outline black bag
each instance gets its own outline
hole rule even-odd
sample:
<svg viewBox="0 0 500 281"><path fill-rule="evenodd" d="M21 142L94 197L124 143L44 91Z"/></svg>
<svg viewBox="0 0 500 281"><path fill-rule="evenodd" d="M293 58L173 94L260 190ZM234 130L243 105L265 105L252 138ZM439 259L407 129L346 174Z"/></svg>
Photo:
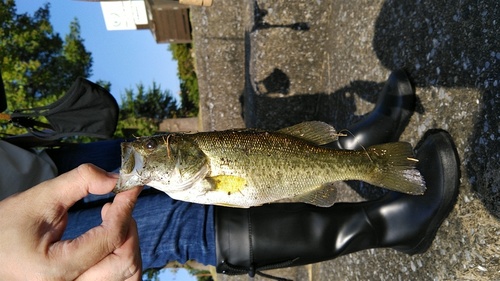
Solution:
<svg viewBox="0 0 500 281"><path fill-rule="evenodd" d="M64 96L50 105L36 108L16 110L11 114L11 121L16 124L26 128L36 137L47 140L55 140L63 137L74 136L87 136L99 138L111 138L116 130L119 109L116 101L112 95L104 88L83 78L78 78ZM48 120L49 124L45 124L34 119L40 116L44 116ZM35 127L40 127L50 129L48 130L41 130Z"/></svg>

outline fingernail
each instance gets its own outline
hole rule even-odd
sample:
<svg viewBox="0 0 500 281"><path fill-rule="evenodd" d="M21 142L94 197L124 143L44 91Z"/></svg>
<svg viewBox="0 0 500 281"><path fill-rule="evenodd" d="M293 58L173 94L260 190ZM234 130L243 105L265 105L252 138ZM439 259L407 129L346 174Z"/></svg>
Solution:
<svg viewBox="0 0 500 281"><path fill-rule="evenodd" d="M118 179L120 175L118 174L120 173L108 172L107 171L107 176L111 178Z"/></svg>

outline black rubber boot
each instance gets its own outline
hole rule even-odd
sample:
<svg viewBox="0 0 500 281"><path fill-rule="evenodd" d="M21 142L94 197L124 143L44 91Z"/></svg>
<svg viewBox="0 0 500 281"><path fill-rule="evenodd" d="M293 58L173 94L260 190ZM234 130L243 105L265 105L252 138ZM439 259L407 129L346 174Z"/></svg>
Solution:
<svg viewBox="0 0 500 281"><path fill-rule="evenodd" d="M402 70L397 70L392 72L379 95L375 108L370 114L357 123L344 130L339 132L344 133L348 136L340 137L337 142L327 145L332 148L355 150L365 148L373 144L377 144L397 141L407 124L414 110L416 101L415 92L406 73Z"/></svg>
<svg viewBox="0 0 500 281"><path fill-rule="evenodd" d="M217 272L227 274L248 274L252 277L257 274L273 278L261 272L263 270L302 265L319 262L364 249L388 247L410 254L425 252L431 244L439 227L452 209L457 198L460 174L458 157L452 139L446 132L439 131L428 134L418 150L419 168L427 182L427 189L424 195L414 196L395 192L391 192L377 200L358 203L340 203L328 208L323 208L305 204L273 204L247 209L239 209L216 207Z"/></svg>

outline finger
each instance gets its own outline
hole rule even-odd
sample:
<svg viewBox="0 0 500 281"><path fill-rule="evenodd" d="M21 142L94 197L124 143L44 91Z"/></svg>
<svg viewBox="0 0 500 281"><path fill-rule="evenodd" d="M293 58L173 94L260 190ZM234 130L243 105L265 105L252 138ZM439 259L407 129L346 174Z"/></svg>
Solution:
<svg viewBox="0 0 500 281"><path fill-rule="evenodd" d="M91 164L83 164L78 167L54 179L45 182L36 187L39 188L45 188L44 192L40 192L48 200L50 200L59 206L63 206L66 210L75 203L89 194L105 194L111 192L117 181L117 175L109 173Z"/></svg>
<svg viewBox="0 0 500 281"><path fill-rule="evenodd" d="M132 211L141 188L135 188L118 194L110 205L106 206L103 213L101 225L90 230L74 240L60 242L53 245L50 250L51 255L58 265L66 269L68 273L74 275L75 278L80 275L86 270L100 261L105 257L123 245L127 239L129 231Z"/></svg>
<svg viewBox="0 0 500 281"><path fill-rule="evenodd" d="M99 195L111 192L116 184L118 178L116 174L107 173L107 172L91 164L83 164L77 168L63 175L65 177L69 180L73 179L74 183L68 186L65 182L61 181L62 185L56 185L54 188L59 196L59 197L71 206L76 202L89 194L97 194Z"/></svg>
<svg viewBox="0 0 500 281"><path fill-rule="evenodd" d="M106 215L107 211L111 205L111 203L107 203L105 204L104 204L101 210L101 217L104 217Z"/></svg>
<svg viewBox="0 0 500 281"><path fill-rule="evenodd" d="M133 280L142 280L142 260L137 225L136 221L132 218L130 227L131 231L129 235L131 234L130 239L129 238L130 244L126 247L122 247L125 251L127 248L132 250L131 254L134 256L133 263L129 268L125 270L125 275L130 274L126 280L132 281Z"/></svg>
<svg viewBox="0 0 500 281"><path fill-rule="evenodd" d="M92 280L141 280L142 275L141 264L142 264L141 259L139 245L139 240L135 221L132 219L130 222L127 238L123 245L107 256L101 261L78 277L77 281Z"/></svg>

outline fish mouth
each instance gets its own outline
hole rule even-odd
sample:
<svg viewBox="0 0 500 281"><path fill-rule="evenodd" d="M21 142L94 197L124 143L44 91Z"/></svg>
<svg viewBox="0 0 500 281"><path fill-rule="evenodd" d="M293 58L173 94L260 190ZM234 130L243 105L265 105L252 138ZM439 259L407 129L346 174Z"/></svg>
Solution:
<svg viewBox="0 0 500 281"><path fill-rule="evenodd" d="M138 159L142 160L141 158L130 145L126 144L125 144L123 145L122 146L122 166L120 172L120 173L129 174L136 170L139 164L143 165L142 164L137 162L143 162L141 161L137 161Z"/></svg>
<svg viewBox="0 0 500 281"><path fill-rule="evenodd" d="M143 157L128 143L122 143L121 147L122 157L122 166L120 170L120 176L118 180L117 184L113 191L116 193L130 189L136 186L143 185L144 183L140 176L141 172L144 168L144 164Z"/></svg>

